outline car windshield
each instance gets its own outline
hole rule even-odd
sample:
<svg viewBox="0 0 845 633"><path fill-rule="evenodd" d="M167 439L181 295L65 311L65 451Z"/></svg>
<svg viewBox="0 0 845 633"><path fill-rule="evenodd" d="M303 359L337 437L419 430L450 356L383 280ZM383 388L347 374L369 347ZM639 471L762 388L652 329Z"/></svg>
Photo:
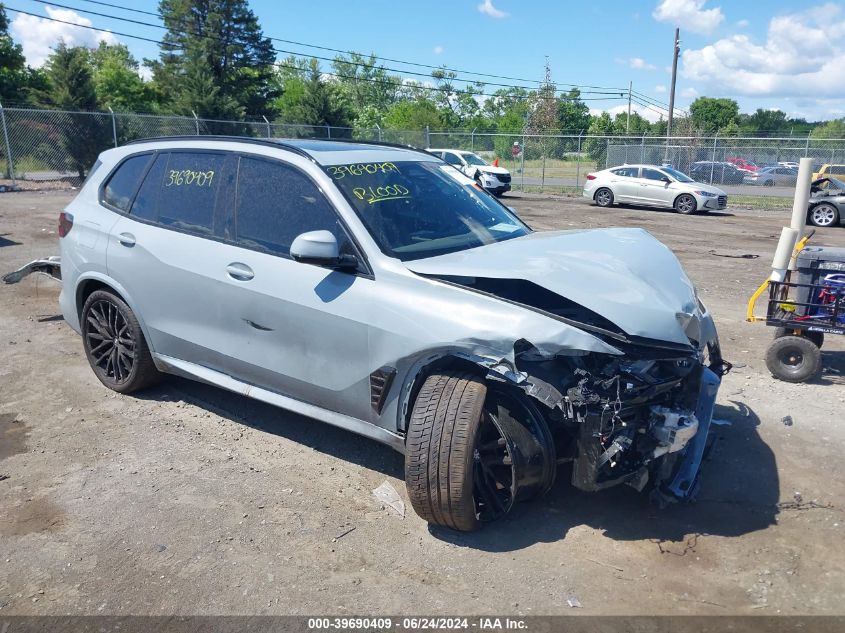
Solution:
<svg viewBox="0 0 845 633"><path fill-rule="evenodd" d="M404 261L429 257L476 247L525 235L531 230L505 207L454 168L435 161L404 161L396 162L335 165L325 167L326 172L349 201L383 252Z"/></svg>
<svg viewBox="0 0 845 633"><path fill-rule="evenodd" d="M679 182L686 183L694 182L694 180L682 172L670 167L663 167L662 170L671 176Z"/></svg>
<svg viewBox="0 0 845 633"><path fill-rule="evenodd" d="M469 152L465 152L461 154L462 158L469 164L472 165L483 166L489 164L478 156Z"/></svg>

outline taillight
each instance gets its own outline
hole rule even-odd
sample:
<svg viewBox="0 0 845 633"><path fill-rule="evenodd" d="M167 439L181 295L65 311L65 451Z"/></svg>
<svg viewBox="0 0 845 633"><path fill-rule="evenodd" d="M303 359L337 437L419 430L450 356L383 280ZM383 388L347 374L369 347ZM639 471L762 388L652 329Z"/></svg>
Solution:
<svg viewBox="0 0 845 633"><path fill-rule="evenodd" d="M592 180L596 179L596 175L592 174L587 174L586 179L588 180Z"/></svg>
<svg viewBox="0 0 845 633"><path fill-rule="evenodd" d="M73 215L64 211L60 213L58 227L58 234L60 238L64 237L69 233L73 226Z"/></svg>

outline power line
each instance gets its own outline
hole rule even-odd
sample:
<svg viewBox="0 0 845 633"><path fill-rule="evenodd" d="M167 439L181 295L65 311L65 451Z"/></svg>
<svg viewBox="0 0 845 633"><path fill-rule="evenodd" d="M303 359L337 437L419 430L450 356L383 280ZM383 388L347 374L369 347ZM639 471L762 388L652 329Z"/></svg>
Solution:
<svg viewBox="0 0 845 633"><path fill-rule="evenodd" d="M417 83L410 86L401 82L361 77L354 75L346 75L334 72L323 71L321 74L344 79L351 79L384 85L398 89L403 87L456 94L464 94L472 96L500 97L495 94L457 89L444 86L429 86ZM7 10L41 19L95 31L107 33L175 48L181 48L180 46L154 39L118 31L80 24L52 17L42 16L8 6L5 6ZM611 93L620 95L579 99L583 101L611 101L623 98L623 93ZM301 67L276 61L275 65L281 67L303 72ZM209 35L205 36L193 34L201 38L223 40ZM524 96L512 96L509 98L520 99L530 99L531 95ZM553 99L556 97L544 97L538 94L537 98ZM48 3L52 6L63 6L53 3Z"/></svg>
<svg viewBox="0 0 845 633"><path fill-rule="evenodd" d="M492 74L408 61L373 54L372 57L388 62L435 70L442 70L467 75L533 83L542 84L542 80L521 78ZM358 53L355 51L345 50L275 37L267 37L268 40L347 55ZM147 15L163 19L162 15L157 12L151 12L97 0L76 0L140 14ZM577 88L585 88L617 92L621 89L610 87L568 83L564 82L554 82L559 85ZM75 9L84 12L88 12L82 9ZM55 6L53 3L43 2ZM395 71L399 72L409 72L407 71Z"/></svg>
<svg viewBox="0 0 845 633"><path fill-rule="evenodd" d="M42 4L71 10L128 23L169 31L171 30L166 26L89 10L79 8L61 4L47 0L32 0ZM392 68L382 67L382 70L431 79L433 74ZM505 88L515 88L532 91L532 87L490 82L483 82L487 85ZM200 34L189 31L179 31L179 33L221 41L225 41L221 38L208 34ZM604 91L584 91L584 94L616 95L619 91L608 89ZM280 54L293 55L304 55L300 52L272 47L273 51ZM322 61L335 62L335 59L317 55L308 55L311 57ZM476 80L455 77L448 80L453 81L458 81L466 83L476 83ZM342 63L358 66L367 65L366 63L343 60ZM173 45L165 42L166 47ZM564 90L555 90L555 92L564 92ZM108 5L121 8L117 5ZM278 38L266 38L272 40Z"/></svg>

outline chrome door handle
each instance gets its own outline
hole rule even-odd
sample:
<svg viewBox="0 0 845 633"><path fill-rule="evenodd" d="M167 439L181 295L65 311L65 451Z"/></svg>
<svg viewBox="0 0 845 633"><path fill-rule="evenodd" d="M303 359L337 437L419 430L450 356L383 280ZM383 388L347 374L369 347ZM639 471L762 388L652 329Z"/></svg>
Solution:
<svg viewBox="0 0 845 633"><path fill-rule="evenodd" d="M120 244L126 247L133 247L136 243L136 239L132 234L128 233L122 233L118 235L118 240Z"/></svg>
<svg viewBox="0 0 845 633"><path fill-rule="evenodd" d="M245 264L237 262L232 262L226 268L226 273L232 278L239 281L248 281L254 278L254 273L252 269Z"/></svg>

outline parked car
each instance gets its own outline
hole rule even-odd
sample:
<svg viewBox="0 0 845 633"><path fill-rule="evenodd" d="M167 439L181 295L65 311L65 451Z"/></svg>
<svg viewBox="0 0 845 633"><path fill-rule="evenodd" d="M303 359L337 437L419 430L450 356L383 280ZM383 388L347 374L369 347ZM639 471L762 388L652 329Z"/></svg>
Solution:
<svg viewBox="0 0 845 633"><path fill-rule="evenodd" d="M500 196L511 189L511 174L507 169L497 166L491 165L478 155L471 152L448 149L426 149L431 153L440 158L474 180L482 187L495 195Z"/></svg>
<svg viewBox="0 0 845 633"><path fill-rule="evenodd" d="M825 177L838 176L845 176L845 164L822 164L818 169L818 171L814 173L812 177L814 181Z"/></svg>
<svg viewBox="0 0 845 633"><path fill-rule="evenodd" d="M699 161L691 165L689 171L689 176L698 182L713 184L742 184L744 176L747 172L740 170L730 163L725 162Z"/></svg>
<svg viewBox="0 0 845 633"><path fill-rule="evenodd" d="M737 157L727 157L726 161L734 165L738 169L748 172L755 172L759 170L758 166L751 162L743 158Z"/></svg>
<svg viewBox="0 0 845 633"><path fill-rule="evenodd" d="M793 186L796 184L798 175L797 169L775 166L761 168L758 172L752 173L747 173L743 180L744 184L766 186Z"/></svg>
<svg viewBox="0 0 845 633"><path fill-rule="evenodd" d="M92 371L107 388L127 394L151 385L165 372L203 381L368 436L405 454L407 492L414 508L427 522L468 531L506 514L516 501L540 495L552 485L559 460L573 461L572 484L589 492L625 483L641 491L647 484L658 503L693 497L721 375L727 371L712 318L673 253L642 228L535 232L473 181L427 153L404 147L337 141L178 137L136 142L103 152L85 185L59 217L62 289L59 300L66 323L80 334Z"/></svg>
<svg viewBox="0 0 845 633"><path fill-rule="evenodd" d="M797 171L799 167L799 163L795 161L781 161L777 163L778 166L783 167L794 169Z"/></svg>
<svg viewBox="0 0 845 633"><path fill-rule="evenodd" d="M834 178L828 177L815 180L811 186L811 196L809 201L807 223L819 227L835 226L845 222L845 181Z"/></svg>
<svg viewBox="0 0 845 633"><path fill-rule="evenodd" d="M615 203L623 203L657 207L670 207L683 214L691 214L696 212L723 209L727 206L727 194L718 188L695 181L685 174L670 167L650 165L624 165L588 174L584 185L583 196L593 200L599 207L608 207Z"/></svg>

